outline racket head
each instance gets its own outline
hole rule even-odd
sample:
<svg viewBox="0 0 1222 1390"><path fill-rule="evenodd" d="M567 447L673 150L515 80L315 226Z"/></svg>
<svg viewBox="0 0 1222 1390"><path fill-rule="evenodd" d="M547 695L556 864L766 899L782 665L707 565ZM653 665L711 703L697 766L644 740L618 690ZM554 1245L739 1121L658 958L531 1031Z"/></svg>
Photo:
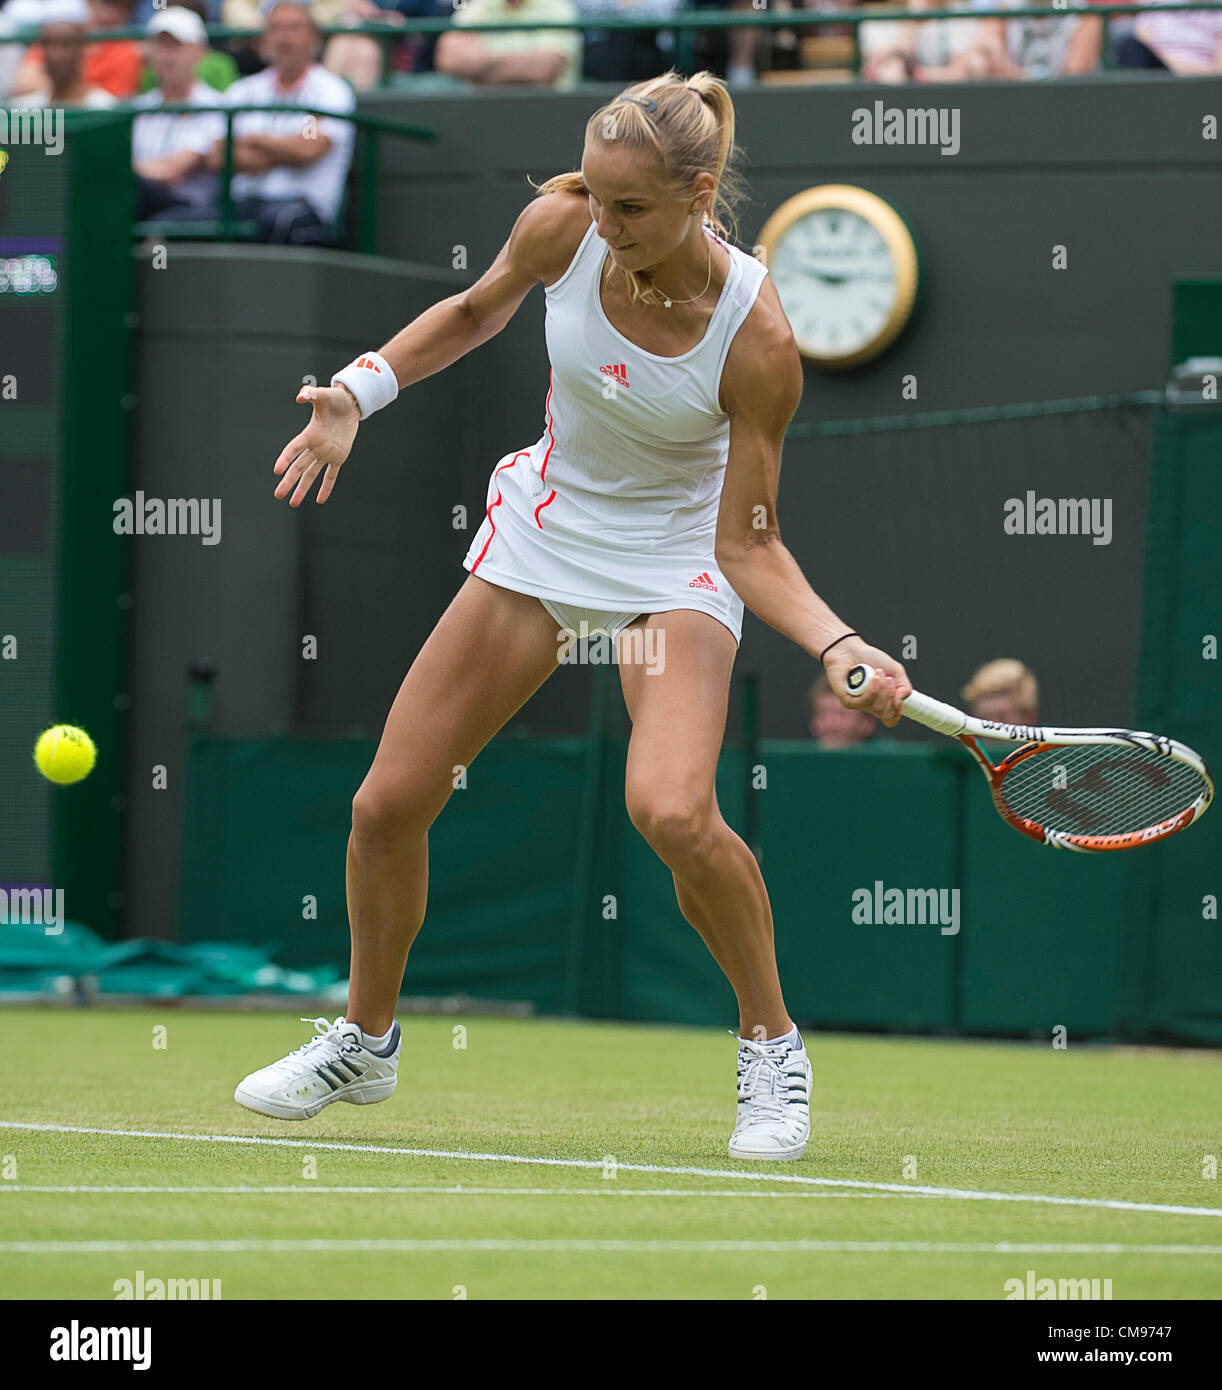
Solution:
<svg viewBox="0 0 1222 1390"><path fill-rule="evenodd" d="M1012 827L1040 844L1083 852L1100 852L1128 849L1162 840L1194 823L1208 808L1214 796L1214 782L1202 758L1189 747L1164 736L1121 730L1040 730L1041 739L1024 743L994 765L969 733L957 736L985 770L998 814Z"/></svg>

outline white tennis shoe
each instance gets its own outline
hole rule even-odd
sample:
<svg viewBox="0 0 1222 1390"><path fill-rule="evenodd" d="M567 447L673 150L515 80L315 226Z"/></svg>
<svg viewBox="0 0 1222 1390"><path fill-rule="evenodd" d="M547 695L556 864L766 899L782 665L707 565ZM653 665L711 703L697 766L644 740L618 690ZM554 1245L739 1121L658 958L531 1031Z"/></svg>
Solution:
<svg viewBox="0 0 1222 1390"><path fill-rule="evenodd" d="M803 1157L809 1136L812 1066L799 1036L797 1045L776 1041L769 1043L739 1039L737 1121L729 1143L729 1153L732 1158L766 1160L795 1160Z"/></svg>
<svg viewBox="0 0 1222 1390"><path fill-rule="evenodd" d="M362 1028L340 1017L331 1022L324 1018L300 1020L314 1024L316 1036L280 1060L245 1077L234 1092L234 1100L249 1109L280 1119L303 1120L312 1117L335 1100L364 1105L386 1099L395 1091L401 1046L401 1031L396 1021L387 1048L376 1053L364 1045Z"/></svg>

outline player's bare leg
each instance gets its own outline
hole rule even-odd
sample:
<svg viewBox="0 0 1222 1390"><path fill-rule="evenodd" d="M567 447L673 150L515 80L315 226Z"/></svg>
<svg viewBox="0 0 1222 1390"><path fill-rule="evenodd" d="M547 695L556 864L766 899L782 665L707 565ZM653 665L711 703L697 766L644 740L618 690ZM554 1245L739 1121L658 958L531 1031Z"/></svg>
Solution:
<svg viewBox="0 0 1222 1390"><path fill-rule="evenodd" d="M391 1026L409 949L424 920L428 881L427 831L453 792L456 767L467 767L486 744L557 667L556 624L536 598L503 589L471 575L464 584L413 663L390 710L375 759L353 801L353 819L347 857L347 898L352 941L348 1017L371 1035L381 1035Z"/></svg>
<svg viewBox="0 0 1222 1390"><path fill-rule="evenodd" d="M730 676L737 649L733 636L719 621L704 613L682 610L640 618L632 625L659 628L663 636L664 669L651 675L645 664L620 660L621 681L633 726L627 762L626 797L630 818L672 873L681 912L702 937L732 985L739 1003L741 1036L768 1038L786 1033L792 1026L781 992L775 959L772 915L762 875L748 846L724 821L715 798L715 774L726 722ZM631 652L633 642L627 634L619 639L621 652Z"/></svg>
<svg viewBox="0 0 1222 1390"><path fill-rule="evenodd" d="M740 1012L737 1121L729 1150L734 1158L795 1159L804 1155L809 1129L810 1063L783 1000L776 966L772 917L766 889L756 860L743 840L725 823L715 800L715 774L727 716L729 681L737 646L730 632L712 616L684 609L640 618L631 627L659 628L664 635L663 645L639 644L635 652L662 652L664 660L652 675L646 663L628 660L635 650L631 632L619 637L621 679L633 725L626 772L626 797L630 818L673 874L679 909L704 940L734 989Z"/></svg>
<svg viewBox="0 0 1222 1390"><path fill-rule="evenodd" d="M348 906L352 941L349 1004L346 1018L314 1020L315 1036L284 1058L243 1078L234 1099L248 1108L285 1120L306 1120L334 1101L365 1104L388 1099L396 1087L402 1036L393 1016L410 947L423 921L427 897L427 832L453 791L455 767L469 765L493 735L555 669L557 661L556 625L538 600L469 577L412 664L390 711L374 762L355 797L347 858Z"/></svg>

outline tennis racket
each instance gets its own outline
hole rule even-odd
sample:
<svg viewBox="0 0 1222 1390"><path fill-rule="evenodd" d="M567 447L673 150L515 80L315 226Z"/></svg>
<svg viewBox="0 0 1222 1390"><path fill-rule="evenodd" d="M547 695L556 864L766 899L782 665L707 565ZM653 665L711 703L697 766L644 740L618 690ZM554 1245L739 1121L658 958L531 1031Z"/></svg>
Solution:
<svg viewBox="0 0 1222 1390"><path fill-rule="evenodd" d="M949 705L913 690L901 705L902 715L964 744L987 777L997 812L1016 830L1044 845L1086 852L1120 850L1159 841L1189 826L1203 814L1212 800L1215 784L1199 754L1171 738L1149 733L1097 728L1079 729L1013 725L977 719ZM876 673L873 667L859 663L849 671L845 684L852 695L865 690ZM1022 745L994 765L975 741L980 738Z"/></svg>

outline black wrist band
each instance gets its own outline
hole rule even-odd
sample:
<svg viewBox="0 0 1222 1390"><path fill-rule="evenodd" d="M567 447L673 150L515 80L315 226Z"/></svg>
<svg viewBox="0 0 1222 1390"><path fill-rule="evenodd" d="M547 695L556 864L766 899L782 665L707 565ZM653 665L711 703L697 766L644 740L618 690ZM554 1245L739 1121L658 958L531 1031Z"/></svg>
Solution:
<svg viewBox="0 0 1222 1390"><path fill-rule="evenodd" d="M834 646L850 637L860 637L860 634L855 632L849 632L836 639L825 648L819 659L822 663L827 653Z"/></svg>

